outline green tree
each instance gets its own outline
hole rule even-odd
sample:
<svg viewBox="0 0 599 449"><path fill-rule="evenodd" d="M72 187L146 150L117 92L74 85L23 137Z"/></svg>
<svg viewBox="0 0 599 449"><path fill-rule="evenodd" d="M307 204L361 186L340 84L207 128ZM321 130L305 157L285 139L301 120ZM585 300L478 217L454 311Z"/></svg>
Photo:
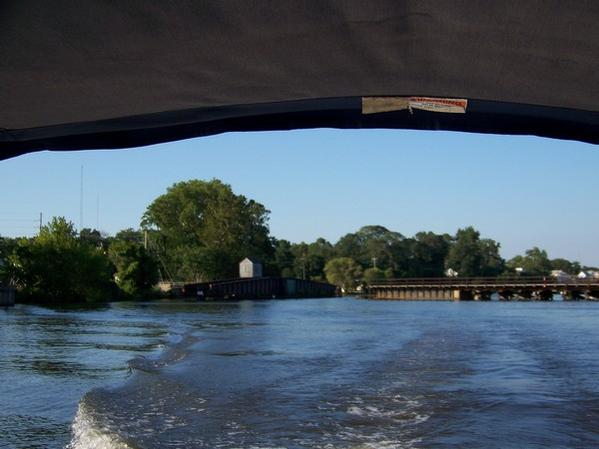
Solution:
<svg viewBox="0 0 599 449"><path fill-rule="evenodd" d="M234 194L230 186L218 180L205 181L193 180L175 184L149 205L142 219L142 227L152 230L152 248L157 251L165 270L177 280L194 281L233 277L237 275L238 263L244 257L250 256L263 260L271 260L274 254L274 249L267 224L269 211L262 205L241 195Z"/></svg>
<svg viewBox="0 0 599 449"><path fill-rule="evenodd" d="M73 225L61 217L55 218L42 228L37 237L30 239L20 239L17 246L9 257L9 269L23 299L44 303L94 302L110 300L112 292L112 268L108 259L99 248L81 241L78 237Z"/></svg>
<svg viewBox="0 0 599 449"><path fill-rule="evenodd" d="M144 232L141 230L137 230L132 228L128 228L119 231L114 237L114 240L123 241L134 243L138 245L144 245Z"/></svg>
<svg viewBox="0 0 599 449"><path fill-rule="evenodd" d="M298 244L291 244L291 250L294 259L293 266L293 270L295 277L321 281L325 279L324 270L325 264L332 254L333 248L331 244L324 239L320 238L317 241L309 244L303 242Z"/></svg>
<svg viewBox="0 0 599 449"><path fill-rule="evenodd" d="M128 240L114 240L110 245L108 255L116 270L114 278L117 285L122 291L129 295L138 295L151 290L154 285L158 282L158 267L157 263L144 248L142 245Z"/></svg>
<svg viewBox="0 0 599 449"><path fill-rule="evenodd" d="M450 246L445 264L445 268L457 271L460 276L467 277L479 275L482 258L479 247L480 233L470 226L466 228L458 230L454 240Z"/></svg>
<svg viewBox="0 0 599 449"><path fill-rule="evenodd" d="M520 275L523 270L524 258L522 255L517 255L512 258L506 262L505 267L505 271L504 275L509 277L519 273Z"/></svg>
<svg viewBox="0 0 599 449"><path fill-rule="evenodd" d="M492 239L481 239L479 243L481 254L481 263L479 276L494 277L500 275L505 269L505 260L499 255L500 244Z"/></svg>
<svg viewBox="0 0 599 449"><path fill-rule="evenodd" d="M514 272L516 268L523 268L522 274L532 276L549 275L552 269L552 265L545 250L542 250L537 247L533 247L525 252L525 256L516 256L509 261L506 265L510 271Z"/></svg>
<svg viewBox="0 0 599 449"><path fill-rule="evenodd" d="M366 283L370 283L374 281L385 279L385 271L380 269L381 268L376 268L372 267L374 268L369 268L365 270L364 269L363 278Z"/></svg>
<svg viewBox="0 0 599 449"><path fill-rule="evenodd" d="M79 238L83 243L100 248L107 249L108 243L103 235L97 229L83 228L79 233Z"/></svg>
<svg viewBox="0 0 599 449"><path fill-rule="evenodd" d="M335 254L339 257L349 257L355 260L364 268L375 266L384 270L390 268L398 275L404 275L408 268L409 263L408 258L408 251L405 242L405 238L402 234L389 230L382 226L372 225L363 227L355 233L343 236L337 243L334 248Z"/></svg>
<svg viewBox="0 0 599 449"><path fill-rule="evenodd" d="M274 260L273 262L276 268L275 270L278 275L285 277L294 277L295 275L294 267L295 257L292 251L292 246L290 242L286 240L276 240L274 244L275 248L274 253Z"/></svg>
<svg viewBox="0 0 599 449"><path fill-rule="evenodd" d="M310 279L317 281L326 281L326 276L324 272L324 268L327 261L334 257L334 247L330 242L323 238L318 238L316 241L308 245L308 259L310 270Z"/></svg>
<svg viewBox="0 0 599 449"><path fill-rule="evenodd" d="M4 237L0 237L0 285L5 284L12 284L11 273L9 267L9 258L17 246L19 241L16 239Z"/></svg>
<svg viewBox="0 0 599 449"><path fill-rule="evenodd" d="M332 259L326 263L324 270L329 283L334 284L340 287L345 291L351 291L357 286L360 281L362 274L362 268L353 259L346 257L341 257Z"/></svg>
<svg viewBox="0 0 599 449"><path fill-rule="evenodd" d="M432 232L420 232L415 235L413 239L408 239L407 244L409 251L409 261L408 276L415 277L438 277L443 276L445 260L448 254L451 238L448 234L438 235Z"/></svg>
<svg viewBox="0 0 599 449"><path fill-rule="evenodd" d="M347 257L359 259L359 258L363 258L363 243L360 238L356 233L350 233L341 237L337 242L334 247L334 252L337 257ZM371 263L367 260L362 261L366 264Z"/></svg>
<svg viewBox="0 0 599 449"><path fill-rule="evenodd" d="M575 261L573 262L566 259L561 258L551 259L551 270L560 270L564 272L572 275L576 275L580 272L582 268L580 263Z"/></svg>
<svg viewBox="0 0 599 449"><path fill-rule="evenodd" d="M449 248L448 254L445 263L445 268L450 268L458 272L460 277L485 276L496 276L502 272L504 263L499 253L500 244L490 239L480 239L480 233L471 227L458 230L454 239Z"/></svg>

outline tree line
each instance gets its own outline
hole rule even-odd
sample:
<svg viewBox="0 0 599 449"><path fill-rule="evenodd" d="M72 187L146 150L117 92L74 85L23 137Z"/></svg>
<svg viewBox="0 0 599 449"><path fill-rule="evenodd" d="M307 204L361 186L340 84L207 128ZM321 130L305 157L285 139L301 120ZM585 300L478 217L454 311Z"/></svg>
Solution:
<svg viewBox="0 0 599 449"><path fill-rule="evenodd" d="M98 230L84 229L77 233L73 224L62 217L53 217L49 223L41 228L38 235L31 238L0 238L0 283L17 286L20 302L33 302L45 304L64 304L90 302L103 302L108 300L138 298L153 294L153 289L159 278L159 271L157 261L144 247L142 243L143 235L141 231L125 230L118 233L113 237L101 234Z"/></svg>
<svg viewBox="0 0 599 449"><path fill-rule="evenodd" d="M561 259L549 259L545 250L533 248L507 261L500 256L500 244L494 240L482 237L472 226L458 230L455 235L420 232L410 238L381 226L365 226L353 233L346 234L333 244L322 237L311 243L294 243L271 236L268 224L269 212L264 205L233 192L230 186L216 179L211 181L193 180L176 183L149 205L141 220L139 229L124 229L112 237L93 229L83 229L77 232L73 224L61 217L55 217L33 238L0 238L0 282L16 285L21 299L45 303L65 303L151 296L158 281L194 282L233 278L238 275L238 261L248 256L262 261L264 275L302 278L330 282L350 291L361 283L387 278L414 277L442 277L450 270L452 274L466 277L479 276L548 275L554 268L574 275L583 268L579 263Z"/></svg>

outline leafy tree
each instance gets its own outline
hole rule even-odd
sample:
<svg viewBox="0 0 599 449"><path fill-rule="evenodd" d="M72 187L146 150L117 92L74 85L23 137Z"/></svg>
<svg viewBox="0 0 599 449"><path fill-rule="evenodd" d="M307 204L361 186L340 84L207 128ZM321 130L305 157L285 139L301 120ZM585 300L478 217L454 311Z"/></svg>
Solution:
<svg viewBox="0 0 599 449"><path fill-rule="evenodd" d="M332 245L324 239L318 239L316 242L309 244L303 242L298 244L294 244L290 247L294 258L293 269L295 277L320 281L324 279L324 268L327 260L332 253Z"/></svg>
<svg viewBox="0 0 599 449"><path fill-rule="evenodd" d="M403 235L397 232L391 231L382 226L365 226L360 229L357 234L363 243L363 257L368 259L363 267L369 266L371 263L382 269L391 268L397 272L405 271L407 264L407 254L405 245L403 243L405 239Z"/></svg>
<svg viewBox="0 0 599 449"><path fill-rule="evenodd" d="M8 264L9 262L9 257L17 246L19 240L5 237L0 237L0 285L5 284L12 284L13 282Z"/></svg>
<svg viewBox="0 0 599 449"><path fill-rule="evenodd" d="M480 276L492 277L500 275L505 270L505 261L499 254L500 244L492 239L481 239L479 243L481 254Z"/></svg>
<svg viewBox="0 0 599 449"><path fill-rule="evenodd" d="M552 265L545 250L542 250L537 247L533 247L525 252L525 256L517 256L508 261L507 265L508 269L513 270L519 267L523 269L523 274L531 276L549 275L552 269Z"/></svg>
<svg viewBox="0 0 599 449"><path fill-rule="evenodd" d="M44 303L93 302L109 300L112 291L112 269L109 261L101 250L80 240L72 224L61 217L55 218L42 228L37 237L30 239L20 239L17 246L9 257L9 270L18 287L22 298Z"/></svg>
<svg viewBox="0 0 599 449"><path fill-rule="evenodd" d="M208 280L218 278L229 278L237 275L238 262L244 257L251 256L263 260L270 260L274 254L274 249L267 224L269 211L262 205L241 195L234 194L230 186L218 180L206 181L193 180L174 184L148 207L142 219L142 227L154 230L152 245L156 250L166 270L178 280Z"/></svg>
<svg viewBox="0 0 599 449"><path fill-rule="evenodd" d="M445 259L448 253L451 238L448 234L438 235L432 232L420 232L415 235L413 239L408 239L407 243L409 250L409 264L408 275L412 277L438 277L443 276Z"/></svg>
<svg viewBox="0 0 599 449"><path fill-rule="evenodd" d="M157 263L144 248L142 245L128 240L114 240L110 245L108 254L111 261L115 267L116 271L114 278L118 287L124 292L129 295L137 295L151 290L154 285L158 282L158 268Z"/></svg>
<svg viewBox="0 0 599 449"><path fill-rule="evenodd" d="M524 263L523 267L525 272L533 274L546 275L550 273L551 269L551 263L545 250L542 250L537 247L533 247L535 248L530 249L525 252Z"/></svg>
<svg viewBox="0 0 599 449"><path fill-rule="evenodd" d="M328 282L336 285L344 289L344 291L349 291L355 288L361 279L362 273L362 268L353 259L346 257L338 257L340 258L335 258L328 261L324 269Z"/></svg>
<svg viewBox="0 0 599 449"><path fill-rule="evenodd" d="M275 248L274 253L274 260L273 262L276 268L275 270L280 276L287 277L295 277L294 265L295 257L292 251L292 246L290 242L286 240L276 240L274 244Z"/></svg>
<svg viewBox="0 0 599 449"><path fill-rule="evenodd" d="M372 225L363 227L355 233L346 235L341 238L334 247L337 257L348 257L353 258L364 268L375 266L384 270L390 268L399 275L403 275L407 271L408 263L408 253L407 248L404 242L405 239L403 235L397 232L391 231L384 227Z"/></svg>
<svg viewBox="0 0 599 449"><path fill-rule="evenodd" d="M324 271L325 263L334 256L334 249L332 244L323 238L319 238L314 242L307 245L307 265L309 269L309 279L317 281L325 281L326 277Z"/></svg>
<svg viewBox="0 0 599 449"><path fill-rule="evenodd" d="M524 257L521 255L517 255L512 258L506 262L506 275L512 275L516 273L520 274L520 272L516 270L518 269L523 271Z"/></svg>
<svg viewBox="0 0 599 449"><path fill-rule="evenodd" d="M499 254L499 250L500 244L490 239L480 239L480 233L471 227L457 230L455 238L449 248L448 254L445 263L445 268L450 268L458 272L460 276L464 277L481 276L494 276L499 274L503 269L503 260Z"/></svg>
<svg viewBox="0 0 599 449"><path fill-rule="evenodd" d="M379 268L376 268L372 267L374 268L369 268L365 270L364 269L363 278L366 283L370 283L374 281L379 280L385 279L385 271L384 271Z"/></svg>
<svg viewBox="0 0 599 449"><path fill-rule="evenodd" d="M334 247L334 252L337 257L352 257L358 259L363 257L363 243L359 236L355 233L349 233L340 238ZM371 261L364 260L364 264L369 264Z"/></svg>
<svg viewBox="0 0 599 449"><path fill-rule="evenodd" d="M83 228L79 233L79 238L82 243L90 245L95 247L102 248L107 248L107 242L103 235L97 229Z"/></svg>
<svg viewBox="0 0 599 449"><path fill-rule="evenodd" d="M138 245L144 245L144 232L141 230L136 230L132 228L126 228L128 229L121 230L114 236L114 240L123 241L134 243Z"/></svg>
<svg viewBox="0 0 599 449"><path fill-rule="evenodd" d="M460 276L470 277L479 275L482 258L479 247L480 233L470 226L466 228L458 230L455 237L454 241L451 245L445 262L445 266L448 270L450 268L458 272Z"/></svg>
<svg viewBox="0 0 599 449"><path fill-rule="evenodd" d="M572 262L566 259L560 258L555 259L551 260L551 270L560 270L566 273L573 275L578 274L582 268L580 263L576 261Z"/></svg>

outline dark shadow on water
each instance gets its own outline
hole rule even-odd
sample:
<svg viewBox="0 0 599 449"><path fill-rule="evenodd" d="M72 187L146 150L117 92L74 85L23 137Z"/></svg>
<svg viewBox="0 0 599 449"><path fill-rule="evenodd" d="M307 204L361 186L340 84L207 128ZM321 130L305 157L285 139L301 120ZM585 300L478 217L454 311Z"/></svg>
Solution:
<svg viewBox="0 0 599 449"><path fill-rule="evenodd" d="M45 303L27 302L22 304L38 306L47 309L60 313L69 312L101 311L104 311L110 309L110 302L94 303L75 303L53 304Z"/></svg>

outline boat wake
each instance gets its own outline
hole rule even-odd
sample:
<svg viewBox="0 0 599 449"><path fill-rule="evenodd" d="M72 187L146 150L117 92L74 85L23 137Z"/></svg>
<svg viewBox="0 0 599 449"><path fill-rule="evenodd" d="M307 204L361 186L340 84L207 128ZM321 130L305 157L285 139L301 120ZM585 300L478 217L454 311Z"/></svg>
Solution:
<svg viewBox="0 0 599 449"><path fill-rule="evenodd" d="M72 441L67 445L67 449L135 449L135 447L129 444L108 428L98 425L83 400L79 405L78 410L72 425Z"/></svg>

